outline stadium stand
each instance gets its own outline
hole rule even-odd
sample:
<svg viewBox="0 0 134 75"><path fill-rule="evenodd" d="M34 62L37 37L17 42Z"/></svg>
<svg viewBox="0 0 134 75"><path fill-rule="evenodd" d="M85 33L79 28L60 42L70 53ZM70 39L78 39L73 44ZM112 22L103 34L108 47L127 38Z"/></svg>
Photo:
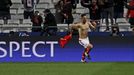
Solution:
<svg viewBox="0 0 134 75"><path fill-rule="evenodd" d="M4 21L2 20L0 20L0 26L4 24Z"/></svg>
<svg viewBox="0 0 134 75"><path fill-rule="evenodd" d="M27 30L30 32L31 30L29 29L33 26L31 26L32 24L30 20L28 19L24 19L23 21L23 13L24 9L22 3L21 5L21 0L12 0L13 5L12 5L10 10L11 16L11 20L8 20L8 24L4 25L4 21L2 20L0 20L0 25L1 31L8 32L11 30L18 31L21 29L22 32L24 29L24 31ZM58 0L40 0L39 4L37 6L36 4L35 10L40 11L38 12L43 13L44 9L48 8L48 10L49 8L54 15L55 13L54 4L57 3ZM89 18L88 12L89 12L87 8L82 7L81 4L77 4L76 13L73 13L74 18L74 22L76 22L80 20L80 16L79 15L83 13L86 13L88 16ZM131 31L130 26L130 25L124 18L120 18L117 20L120 30L121 31ZM57 31L65 31L67 30L67 26L69 25L63 24L58 24L58 28L59 30ZM101 27L100 31L103 31L105 28L105 20L102 24L101 22ZM124 14L125 14L127 10L125 8ZM24 27L22 28L17 28L19 27ZM11 27L10 29L8 28ZM28 27L30 28L27 28ZM10 30L7 30L8 29Z"/></svg>

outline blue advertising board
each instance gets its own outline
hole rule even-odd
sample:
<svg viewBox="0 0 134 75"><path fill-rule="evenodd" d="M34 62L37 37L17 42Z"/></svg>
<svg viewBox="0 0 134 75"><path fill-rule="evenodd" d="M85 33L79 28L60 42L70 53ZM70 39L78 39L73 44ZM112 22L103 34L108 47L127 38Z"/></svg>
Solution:
<svg viewBox="0 0 134 75"><path fill-rule="evenodd" d="M43 37L39 36L33 37L8 37L4 36L6 37L0 37L0 62L80 62L82 55L82 51L83 53L84 49L78 42L78 37L76 36L74 36L70 42L64 47L66 48L61 48L58 41L59 41L60 37L58 36ZM88 61L91 62L134 62L134 40L133 36L116 37L106 36L90 36L89 38L91 43L95 46L94 47L91 52L90 54L92 59Z"/></svg>

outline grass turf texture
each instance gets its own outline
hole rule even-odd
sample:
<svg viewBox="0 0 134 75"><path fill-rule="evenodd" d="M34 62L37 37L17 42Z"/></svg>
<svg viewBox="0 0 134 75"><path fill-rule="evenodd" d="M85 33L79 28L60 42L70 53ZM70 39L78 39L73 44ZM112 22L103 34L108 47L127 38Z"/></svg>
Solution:
<svg viewBox="0 0 134 75"><path fill-rule="evenodd" d="M134 63L130 62L108 62L110 63L102 62L92 62L90 63L0 63L0 75L134 75Z"/></svg>

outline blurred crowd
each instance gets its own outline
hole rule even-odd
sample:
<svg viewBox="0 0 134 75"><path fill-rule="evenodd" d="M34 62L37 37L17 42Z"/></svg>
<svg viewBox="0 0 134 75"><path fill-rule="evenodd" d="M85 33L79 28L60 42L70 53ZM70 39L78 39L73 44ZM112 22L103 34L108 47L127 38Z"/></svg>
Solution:
<svg viewBox="0 0 134 75"><path fill-rule="evenodd" d="M51 13L52 12L48 9L45 9L45 6L43 12L44 16L42 16L41 12L35 10L36 5L41 1L39 0L22 0L22 3L24 7L24 19L28 19L30 18L33 25L32 31L35 32L41 32L41 35L43 35L47 33L47 35L55 35L57 30L56 26L58 25L56 24L68 24L68 25L74 22L74 19L73 14L75 14L76 13L77 5L78 4L80 3L82 7L88 8L89 12L89 18L91 22L96 22L97 26L96 31L100 32L100 22L105 20L106 26L105 32L106 31L110 31L110 29L109 25L114 26L116 23L117 25L117 19L120 18L126 18L127 21L129 18L129 23L131 24L131 28L132 28L134 32L134 0L130 0L128 4L128 1L126 0L61 0L57 1L57 2L54 6L56 10L56 12L55 14ZM1 0L0 3L0 19L11 19L10 10L11 5L12 7L12 1L10 0ZM126 15L124 15L124 13L124 5L128 10ZM41 27L42 25L43 23L43 28ZM110 23L109 21L110 18Z"/></svg>
<svg viewBox="0 0 134 75"><path fill-rule="evenodd" d="M89 9L90 20L93 21L94 21L98 24L96 25L100 25L100 20L103 19L101 20L105 19L106 21L106 30L104 31L109 31L109 18L111 21L111 25L114 25L115 22L116 24L117 18L121 18L124 17L124 2L127 2L127 0L81 0L80 2L82 6ZM56 16L58 18L57 21L59 23L73 23L73 21L72 10L77 8L77 5L78 1L74 2L74 0L60 0L56 5L56 11L57 9ZM96 30L97 31L99 31L100 27L98 26Z"/></svg>

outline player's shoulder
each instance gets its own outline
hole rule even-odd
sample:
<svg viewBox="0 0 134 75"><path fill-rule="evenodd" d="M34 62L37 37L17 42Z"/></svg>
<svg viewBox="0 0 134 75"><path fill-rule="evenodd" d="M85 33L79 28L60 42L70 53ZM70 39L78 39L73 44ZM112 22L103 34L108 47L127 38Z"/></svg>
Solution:
<svg viewBox="0 0 134 75"><path fill-rule="evenodd" d="M80 24L80 22L75 22L72 24Z"/></svg>
<svg viewBox="0 0 134 75"><path fill-rule="evenodd" d="M81 22L75 22L74 24L77 26L81 26Z"/></svg>

